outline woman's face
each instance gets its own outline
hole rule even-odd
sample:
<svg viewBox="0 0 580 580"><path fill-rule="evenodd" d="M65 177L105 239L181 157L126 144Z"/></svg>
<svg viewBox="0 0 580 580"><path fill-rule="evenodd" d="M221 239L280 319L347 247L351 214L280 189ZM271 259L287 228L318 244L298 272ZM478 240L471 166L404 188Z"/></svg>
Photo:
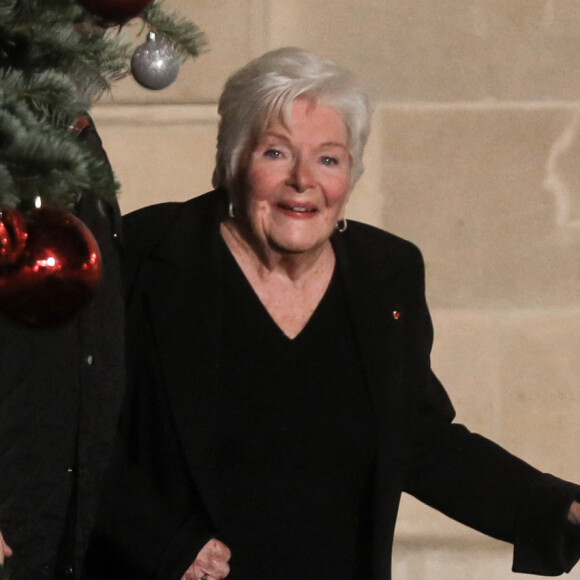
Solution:
<svg viewBox="0 0 580 580"><path fill-rule="evenodd" d="M247 217L252 234L264 247L285 253L306 253L317 250L327 242L343 212L350 189L351 160L347 143L347 129L342 119L335 110L298 98L293 104L290 127L286 127L278 121L269 126L259 137L255 147L250 155L246 183L246 193L242 200L243 214Z"/></svg>

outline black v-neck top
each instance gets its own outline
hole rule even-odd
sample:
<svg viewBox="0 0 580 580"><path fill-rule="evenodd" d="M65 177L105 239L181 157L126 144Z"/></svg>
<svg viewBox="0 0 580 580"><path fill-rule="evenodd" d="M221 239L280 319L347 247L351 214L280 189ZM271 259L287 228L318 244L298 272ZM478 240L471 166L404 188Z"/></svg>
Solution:
<svg viewBox="0 0 580 580"><path fill-rule="evenodd" d="M287 580L292 577L326 580L348 580L365 577L365 537L362 523L369 515L366 511L375 446L375 430L361 367L337 268L323 298L302 332L295 339L289 339L276 324L260 301L224 243L223 248L224 277L223 322L220 360L218 468L220 475L221 514L213 514L219 536L232 550L230 580Z"/></svg>

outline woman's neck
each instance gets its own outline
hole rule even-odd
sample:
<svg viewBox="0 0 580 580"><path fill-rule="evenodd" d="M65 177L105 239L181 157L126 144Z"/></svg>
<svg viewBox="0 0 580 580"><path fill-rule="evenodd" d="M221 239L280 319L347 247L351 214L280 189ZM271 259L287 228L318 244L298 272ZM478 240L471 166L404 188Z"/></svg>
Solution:
<svg viewBox="0 0 580 580"><path fill-rule="evenodd" d="M252 245L231 222L223 222L221 226L221 234L226 244L252 288L274 321L286 336L293 339L303 330L326 292L334 271L335 257L330 241L324 244L315 252L302 254L271 251L256 251Z"/></svg>
<svg viewBox="0 0 580 580"><path fill-rule="evenodd" d="M248 275L247 270L251 270L252 278L257 277L264 282L271 279L284 278L291 284L302 285L312 278L316 278L325 273L332 272L334 268L335 258L330 240L318 247L306 252L288 252L254 242L249 235L246 235L231 219L221 223L220 232L230 251L244 272Z"/></svg>

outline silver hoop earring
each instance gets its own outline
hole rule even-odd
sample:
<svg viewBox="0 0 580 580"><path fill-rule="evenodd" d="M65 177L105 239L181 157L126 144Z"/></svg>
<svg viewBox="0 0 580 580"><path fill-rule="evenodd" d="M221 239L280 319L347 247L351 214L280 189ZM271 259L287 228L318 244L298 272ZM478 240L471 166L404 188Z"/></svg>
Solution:
<svg viewBox="0 0 580 580"><path fill-rule="evenodd" d="M336 225L336 229L337 229L339 233L343 233L346 231L348 227L348 223L346 218L343 218L337 222Z"/></svg>
<svg viewBox="0 0 580 580"><path fill-rule="evenodd" d="M230 199L228 207L228 214L231 219L235 219L235 210L233 202Z"/></svg>

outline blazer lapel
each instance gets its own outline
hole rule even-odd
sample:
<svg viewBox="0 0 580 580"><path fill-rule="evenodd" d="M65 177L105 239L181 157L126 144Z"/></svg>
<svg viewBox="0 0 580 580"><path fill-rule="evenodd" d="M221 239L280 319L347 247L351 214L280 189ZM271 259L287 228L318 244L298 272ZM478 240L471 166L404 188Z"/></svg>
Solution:
<svg viewBox="0 0 580 580"><path fill-rule="evenodd" d="M395 261L388 259L388 247L381 251L371 244L366 235L357 236L357 224L349 225L348 231L334 236L333 241L345 287L356 341L359 348L377 431L377 456L375 466L372 506L373 531L371 540L372 578L384 578L390 569L391 543L394 531L404 473L405 450L408 446L408 415L409 405L405 405L405 335L407 311Z"/></svg>
<svg viewBox="0 0 580 580"><path fill-rule="evenodd" d="M338 258L338 263L345 286L349 310L357 343L359 348L368 389L376 416L379 433L387 426L390 434L392 421L396 421L401 403L401 382L404 371L404 333L406 312L394 266L382 255L351 243L348 234L353 227L347 233L333 237L333 242ZM359 241L365 241L362 235Z"/></svg>

